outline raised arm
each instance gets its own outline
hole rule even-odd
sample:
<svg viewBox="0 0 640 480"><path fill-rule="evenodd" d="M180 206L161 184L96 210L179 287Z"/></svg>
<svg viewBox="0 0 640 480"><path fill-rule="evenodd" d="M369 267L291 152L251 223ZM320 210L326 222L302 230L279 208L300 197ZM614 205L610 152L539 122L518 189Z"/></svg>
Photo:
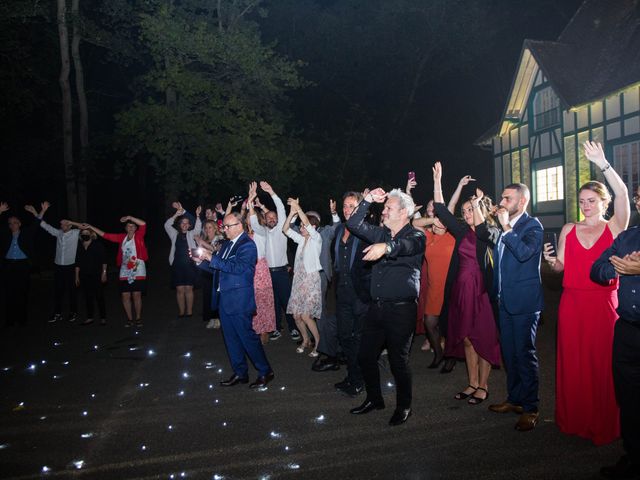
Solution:
<svg viewBox="0 0 640 480"><path fill-rule="evenodd" d="M628 190L625 183L609 163L606 159L602 145L597 142L585 141L584 146L585 156L601 170L607 182L611 187L615 196L614 203L614 213L610 220L609 225L614 238L628 227L630 215L630 208L628 194Z"/></svg>
<svg viewBox="0 0 640 480"><path fill-rule="evenodd" d="M83 227L91 230L101 237L103 237L105 236L105 232L98 228L92 225L88 224L84 224Z"/></svg>
<svg viewBox="0 0 640 480"><path fill-rule="evenodd" d="M274 191L268 182L264 181L260 181L260 186L262 190L271 195L273 201L275 205L278 218L278 222L275 228L278 229L282 229L286 218L286 213L284 205L282 201Z"/></svg>
<svg viewBox="0 0 640 480"><path fill-rule="evenodd" d="M134 223L139 227L147 225L145 221L132 216L124 216L126 217L121 217L120 222L123 223L130 221Z"/></svg>
<svg viewBox="0 0 640 480"><path fill-rule="evenodd" d="M299 214L300 206L299 208L298 199L290 198L286 201L290 207L290 211L284 222L282 229L282 232L297 243L300 243L304 241L302 235L290 228L294 217Z"/></svg>
<svg viewBox="0 0 640 480"><path fill-rule="evenodd" d="M365 195L363 200L360 202L347 221L346 226L350 232L371 244L382 242L386 240L385 230L378 226L372 225L366 222L366 218L368 213L371 202L382 203L385 201L386 193L382 188L376 188Z"/></svg>
<svg viewBox="0 0 640 480"><path fill-rule="evenodd" d="M464 186L468 185L472 181L476 180L469 175L464 175L460 180L447 206L448 210L452 213L454 213L457 204L459 200Z"/></svg>

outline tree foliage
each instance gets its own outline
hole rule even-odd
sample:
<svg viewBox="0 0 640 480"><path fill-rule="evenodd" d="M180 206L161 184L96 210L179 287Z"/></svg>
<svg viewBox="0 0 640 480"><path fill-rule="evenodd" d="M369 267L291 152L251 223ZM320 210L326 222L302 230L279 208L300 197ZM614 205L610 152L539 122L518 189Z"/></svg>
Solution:
<svg viewBox="0 0 640 480"><path fill-rule="evenodd" d="M249 14L257 13L255 1L218 1L190 0L179 2L157 1L153 10L140 16L140 39L147 51L149 68L139 80L134 103L117 116L117 132L120 143L128 153L125 168L132 166L134 159L144 159L169 192L204 192L214 184L225 184L235 189L252 179L265 176L282 185L293 179L301 172L295 156L300 146L287 129L286 92L302 85L297 65L276 54L271 46L262 44L257 24L249 19Z"/></svg>

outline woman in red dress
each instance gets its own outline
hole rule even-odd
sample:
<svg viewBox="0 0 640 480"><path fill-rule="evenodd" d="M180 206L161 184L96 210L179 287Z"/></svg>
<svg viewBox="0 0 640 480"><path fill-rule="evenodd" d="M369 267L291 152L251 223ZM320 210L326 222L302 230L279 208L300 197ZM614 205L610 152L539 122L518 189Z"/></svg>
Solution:
<svg viewBox="0 0 640 480"><path fill-rule="evenodd" d="M558 312L555 421L562 432L590 439L597 445L609 443L619 436L619 414L615 396L612 373L612 349L614 325L617 318L617 281L609 286L602 286L590 280L591 266L604 250L611 246L615 237L627 227L630 211L627 189L623 181L609 164L599 143L586 142L584 148L586 157L598 167L615 193L614 214L609 221L603 219L611 198L605 186L601 182L591 181L583 185L579 191L579 205L584 218L581 222L566 224L560 233L557 256L553 256L552 245L545 244L544 256L555 272L564 272L563 291Z"/></svg>

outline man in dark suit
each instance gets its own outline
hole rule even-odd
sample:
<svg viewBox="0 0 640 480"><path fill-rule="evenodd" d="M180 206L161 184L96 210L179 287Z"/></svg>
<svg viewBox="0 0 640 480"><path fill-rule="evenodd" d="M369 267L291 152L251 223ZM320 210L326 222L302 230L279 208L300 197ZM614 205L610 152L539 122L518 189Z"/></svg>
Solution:
<svg viewBox="0 0 640 480"><path fill-rule="evenodd" d="M23 326L27 324L28 314L28 300L30 285L30 274L33 258L35 232L38 228L38 221L24 228L20 219L12 214L8 219L8 230L0 236L0 263L2 267L2 288L5 298L5 326L11 326L17 323ZM9 205L3 201L0 205L0 214L9 210Z"/></svg>
<svg viewBox="0 0 640 480"><path fill-rule="evenodd" d="M264 387L273 379L274 375L259 338L252 326L252 316L256 309L254 290L254 276L257 259L257 250L255 244L244 231L242 219L238 213L234 212L225 216L222 226L227 238L217 253L213 257L206 250L200 258L209 261L201 263L200 267L211 271L213 275L212 310L219 310L223 334L229 357L234 373L228 380L220 382L221 386L233 386L240 383L248 383L248 374L247 355L258 371L258 379L250 384L251 388Z"/></svg>
<svg viewBox="0 0 640 480"><path fill-rule="evenodd" d="M543 298L540 271L540 262L543 243L543 227L537 219L528 215L526 210L530 197L529 189L526 185L518 183L506 186L501 196L500 207L497 212L497 217L503 231L494 250L494 290L497 294L499 309L500 342L507 375L508 398L505 402L489 406L490 410L499 413L511 412L521 414L515 428L520 431L532 430L536 425L538 420L538 385L538 362L535 343L540 313L543 307Z"/></svg>

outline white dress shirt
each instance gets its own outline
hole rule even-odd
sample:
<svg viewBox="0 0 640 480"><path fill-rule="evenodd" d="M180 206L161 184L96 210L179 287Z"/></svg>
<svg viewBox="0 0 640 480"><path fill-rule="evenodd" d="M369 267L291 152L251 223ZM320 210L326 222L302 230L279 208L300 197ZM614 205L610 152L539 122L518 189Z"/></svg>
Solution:
<svg viewBox="0 0 640 480"><path fill-rule="evenodd" d="M43 229L56 238L56 250L54 264L61 266L75 265L76 254L80 230L78 229L72 229L66 232L65 232L50 225L43 220L41 220L40 225Z"/></svg>
<svg viewBox="0 0 640 480"><path fill-rule="evenodd" d="M265 247L265 255L269 268L274 268L288 265L287 250L287 238L282 232L282 228L287 217L284 205L279 197L275 194L271 196L275 205L278 218L278 222L276 226L271 229L259 224L256 214L250 216L251 226L257 237L260 235L266 238Z"/></svg>

